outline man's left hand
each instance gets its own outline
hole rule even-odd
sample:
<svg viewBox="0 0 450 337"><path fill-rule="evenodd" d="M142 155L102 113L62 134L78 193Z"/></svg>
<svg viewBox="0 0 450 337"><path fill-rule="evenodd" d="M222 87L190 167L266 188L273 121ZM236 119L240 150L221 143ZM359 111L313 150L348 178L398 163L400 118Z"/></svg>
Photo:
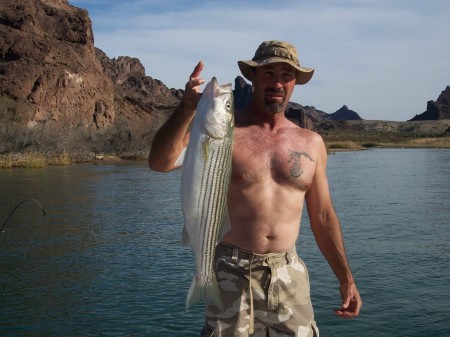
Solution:
<svg viewBox="0 0 450 337"><path fill-rule="evenodd" d="M342 305L340 309L335 309L333 310L336 315L342 318L356 318L359 314L362 305L362 301L359 293L354 283L347 283L340 286L340 291L342 299Z"/></svg>

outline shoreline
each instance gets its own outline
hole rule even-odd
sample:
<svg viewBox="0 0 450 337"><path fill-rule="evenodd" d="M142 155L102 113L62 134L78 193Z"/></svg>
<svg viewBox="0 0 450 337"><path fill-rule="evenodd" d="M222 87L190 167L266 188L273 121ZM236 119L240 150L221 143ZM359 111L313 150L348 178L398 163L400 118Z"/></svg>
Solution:
<svg viewBox="0 0 450 337"><path fill-rule="evenodd" d="M103 162L123 162L142 161L146 161L147 157L136 155L129 155L123 156L108 154L99 154L80 157L70 156L69 154L53 155L47 155L36 152L32 152L28 153L12 153L5 155L0 155L0 169L25 168L39 168L49 166L66 166L76 164Z"/></svg>
<svg viewBox="0 0 450 337"><path fill-rule="evenodd" d="M48 166L64 166L81 163L110 162L120 162L143 161L147 161L147 153L142 151L138 153L120 155L110 154L96 154L92 153L82 156L76 156L66 152L59 154L46 154L35 151L23 153L12 153L0 155L0 169L25 168L38 168ZM329 154L340 152L360 151L362 150L395 148L404 149L450 149L450 137L440 137L438 138L419 138L411 140L398 142L385 142L373 143L357 141L336 141L324 139Z"/></svg>

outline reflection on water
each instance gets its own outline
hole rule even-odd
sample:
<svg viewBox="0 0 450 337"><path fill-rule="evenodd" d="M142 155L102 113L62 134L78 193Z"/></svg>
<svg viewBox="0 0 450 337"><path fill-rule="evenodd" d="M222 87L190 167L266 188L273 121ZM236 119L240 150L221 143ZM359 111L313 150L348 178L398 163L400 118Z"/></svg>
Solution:
<svg viewBox="0 0 450 337"><path fill-rule="evenodd" d="M0 336L197 336L203 320L201 304L184 313L184 302L193 272L193 257L189 250L180 244L183 219L179 199L180 171L162 174L149 171L144 162L90 164L32 169L0 170L0 225L17 203L28 198L38 199L47 212L45 218L37 205L27 202L9 219L8 228L0 239ZM450 164L450 150L400 150L394 149L344 153L329 156L328 174L334 202L342 223L348 253L364 302L362 316L356 320L344 321L332 316L331 309L340 305L336 280L317 248L308 225L306 211L303 219L298 249L309 268L316 316L323 336L449 336L450 332L446 322L450 314L449 274Z"/></svg>

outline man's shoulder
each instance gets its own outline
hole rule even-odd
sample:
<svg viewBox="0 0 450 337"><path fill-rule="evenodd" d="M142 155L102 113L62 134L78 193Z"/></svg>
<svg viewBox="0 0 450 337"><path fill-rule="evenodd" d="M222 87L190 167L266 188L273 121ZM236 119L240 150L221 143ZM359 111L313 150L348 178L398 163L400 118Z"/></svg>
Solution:
<svg viewBox="0 0 450 337"><path fill-rule="evenodd" d="M306 129L294 124L293 128L292 126L292 130L294 137L296 137L301 138L304 143L308 144L309 147L318 152L321 153L326 150L326 146L324 141L321 135L315 131L314 130Z"/></svg>
<svg viewBox="0 0 450 337"><path fill-rule="evenodd" d="M289 126L293 132L295 132L299 134L304 137L307 137L313 139L317 141L323 141L321 135L315 131L310 129L304 128L292 122L290 122Z"/></svg>

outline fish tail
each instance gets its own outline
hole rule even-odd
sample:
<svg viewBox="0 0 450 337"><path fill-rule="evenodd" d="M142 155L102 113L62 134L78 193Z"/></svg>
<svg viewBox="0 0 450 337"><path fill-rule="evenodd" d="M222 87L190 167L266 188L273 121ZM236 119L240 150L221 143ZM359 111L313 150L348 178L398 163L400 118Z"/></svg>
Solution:
<svg viewBox="0 0 450 337"><path fill-rule="evenodd" d="M203 299L205 299L210 303L216 305L221 311L223 307L222 298L220 292L219 286L215 274L206 281L201 281L195 276L194 276L189 289L187 297L185 306L185 310L187 310L191 307L199 302Z"/></svg>
<svg viewBox="0 0 450 337"><path fill-rule="evenodd" d="M215 274L214 274L206 289L206 297L209 303L211 303L215 305L221 310L223 310L223 305L222 298L218 282L217 281Z"/></svg>
<svg viewBox="0 0 450 337"><path fill-rule="evenodd" d="M203 297L203 290L199 282L198 281L196 276L194 276L191 283L188 293L186 301L185 308L186 311L191 307L200 301Z"/></svg>

